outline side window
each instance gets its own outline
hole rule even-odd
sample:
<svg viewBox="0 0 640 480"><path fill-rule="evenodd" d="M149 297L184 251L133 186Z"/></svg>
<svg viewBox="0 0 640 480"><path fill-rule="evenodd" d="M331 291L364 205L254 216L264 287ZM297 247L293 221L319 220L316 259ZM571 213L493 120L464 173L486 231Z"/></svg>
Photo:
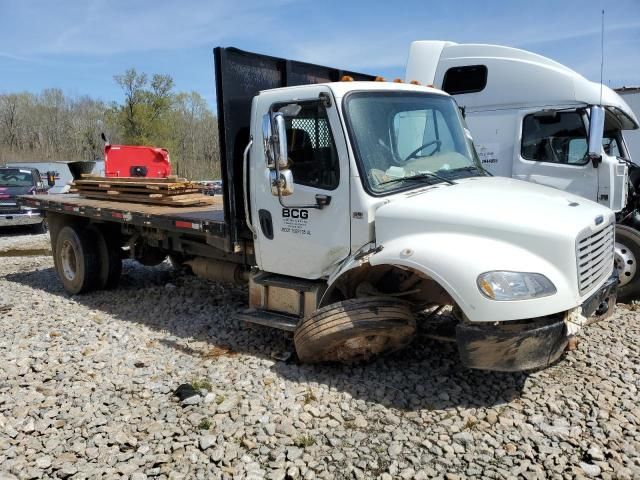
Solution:
<svg viewBox="0 0 640 480"><path fill-rule="evenodd" d="M474 65L472 66L453 67L447 70L444 76L442 89L451 95L480 92L486 87L488 74L487 67L483 65Z"/></svg>
<svg viewBox="0 0 640 480"><path fill-rule="evenodd" d="M575 165L583 165L588 162L587 153L588 148L587 135L582 116L579 112L556 112L542 115L531 114L526 116L523 121L521 152L522 157L528 160Z"/></svg>
<svg viewBox="0 0 640 480"><path fill-rule="evenodd" d="M299 102L299 112L294 116L285 116L287 135L287 142L289 161L295 184L305 185L321 189L332 190L338 187L339 181L339 160L325 107L319 101Z"/></svg>
<svg viewBox="0 0 640 480"><path fill-rule="evenodd" d="M605 133L603 140L603 146L606 154L611 156L622 157L621 149L618 143L618 139L613 136L610 136Z"/></svg>

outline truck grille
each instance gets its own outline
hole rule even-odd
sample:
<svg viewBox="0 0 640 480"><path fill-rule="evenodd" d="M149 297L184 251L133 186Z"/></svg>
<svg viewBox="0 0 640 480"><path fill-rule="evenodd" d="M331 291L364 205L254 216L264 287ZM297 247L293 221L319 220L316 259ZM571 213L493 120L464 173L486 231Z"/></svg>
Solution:
<svg viewBox="0 0 640 480"><path fill-rule="evenodd" d="M0 205L0 214L16 214L21 213L21 209L15 204L3 204L5 205Z"/></svg>
<svg viewBox="0 0 640 480"><path fill-rule="evenodd" d="M581 295L586 293L602 279L611 275L614 263L614 248L615 228L613 224L610 224L593 234L590 230L579 235L576 244L576 250L579 290Z"/></svg>

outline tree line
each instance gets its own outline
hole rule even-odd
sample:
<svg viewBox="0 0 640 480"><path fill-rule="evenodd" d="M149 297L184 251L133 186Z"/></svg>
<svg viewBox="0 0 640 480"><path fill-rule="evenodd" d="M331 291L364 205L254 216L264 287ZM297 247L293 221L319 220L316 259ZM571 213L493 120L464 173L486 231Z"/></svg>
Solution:
<svg viewBox="0 0 640 480"><path fill-rule="evenodd" d="M157 74L150 76L131 69L113 78L123 91L123 101L109 103L86 96L74 97L66 95L59 89L47 89L38 94L24 93L0 93L0 164L16 161L103 160L103 143L101 137L103 132L112 144L147 145L169 149L174 174L192 179L211 179L220 177L217 121L203 97L195 92L175 92L173 79L169 76Z"/></svg>

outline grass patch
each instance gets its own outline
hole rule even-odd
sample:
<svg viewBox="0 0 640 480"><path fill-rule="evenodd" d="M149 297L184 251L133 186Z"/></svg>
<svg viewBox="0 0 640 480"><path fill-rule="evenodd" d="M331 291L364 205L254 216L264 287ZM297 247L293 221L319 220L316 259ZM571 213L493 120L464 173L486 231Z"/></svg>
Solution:
<svg viewBox="0 0 640 480"><path fill-rule="evenodd" d="M477 424L480 422L476 419L472 418L467 418L463 428L466 430L474 430L477 428Z"/></svg>
<svg viewBox="0 0 640 480"><path fill-rule="evenodd" d="M294 443L296 447L303 448L309 447L315 444L315 440L312 436L308 435L303 435L305 436L300 436L295 439Z"/></svg>
<svg viewBox="0 0 640 480"><path fill-rule="evenodd" d="M210 382L206 379L194 379L191 383L192 387L196 390L199 390L203 389L208 391L212 391L212 386Z"/></svg>
<svg viewBox="0 0 640 480"><path fill-rule="evenodd" d="M198 425L198 428L201 430L208 430L210 429L212 425L211 421L207 418L203 418Z"/></svg>
<svg viewBox="0 0 640 480"><path fill-rule="evenodd" d="M317 399L311 390L307 390L304 395L303 397L303 401L305 405L317 400Z"/></svg>
<svg viewBox="0 0 640 480"><path fill-rule="evenodd" d="M215 396L215 402L218 406L219 405L225 400L225 396L220 394Z"/></svg>

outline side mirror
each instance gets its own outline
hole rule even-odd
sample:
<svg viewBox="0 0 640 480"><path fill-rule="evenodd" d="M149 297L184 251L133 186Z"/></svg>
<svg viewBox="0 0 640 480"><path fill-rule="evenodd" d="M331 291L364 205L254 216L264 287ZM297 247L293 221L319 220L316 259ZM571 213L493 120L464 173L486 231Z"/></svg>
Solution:
<svg viewBox="0 0 640 480"><path fill-rule="evenodd" d="M294 193L294 183L292 170L284 169L277 171L273 170L269 172L270 176L271 190L273 196L288 196Z"/></svg>
<svg viewBox="0 0 640 480"><path fill-rule="evenodd" d="M268 113L264 115L262 120L263 140L263 145L267 167L271 169L286 169L288 165L286 126L283 114L278 112L272 116Z"/></svg>
<svg viewBox="0 0 640 480"><path fill-rule="evenodd" d="M588 150L587 155L591 160L594 167L598 166L602 159L602 144L604 131L605 111L603 107L599 106L592 106L590 110L589 127Z"/></svg>
<svg viewBox="0 0 640 480"><path fill-rule="evenodd" d="M51 171L47 172L47 183L49 187L51 187L55 186L55 172Z"/></svg>
<svg viewBox="0 0 640 480"><path fill-rule="evenodd" d="M274 115L275 127L277 138L274 147L277 157L276 158L278 169L286 169L288 166L288 152L287 143L286 126L283 113L277 113Z"/></svg>
<svg viewBox="0 0 640 480"><path fill-rule="evenodd" d="M266 164L269 169L275 169L275 153L273 148L272 137L271 117L270 113L265 113L262 118L262 124L263 146Z"/></svg>

